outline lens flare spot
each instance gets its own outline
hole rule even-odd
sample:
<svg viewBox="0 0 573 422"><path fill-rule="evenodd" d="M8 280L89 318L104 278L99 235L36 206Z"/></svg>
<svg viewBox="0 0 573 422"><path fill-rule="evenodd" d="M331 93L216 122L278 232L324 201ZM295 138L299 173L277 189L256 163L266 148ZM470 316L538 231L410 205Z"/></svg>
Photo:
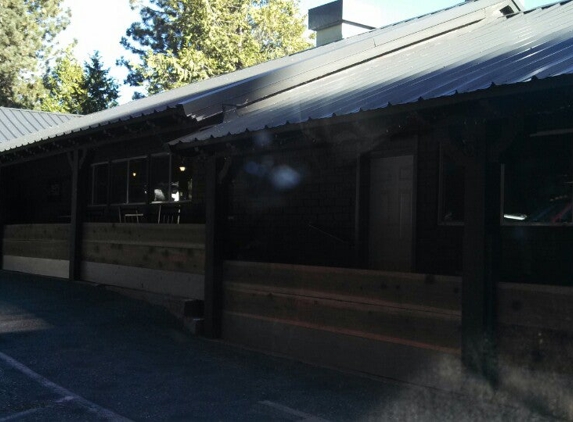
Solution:
<svg viewBox="0 0 573 422"><path fill-rule="evenodd" d="M253 140L255 144L259 147L264 147L268 145L272 142L272 137L271 133L267 131L262 131L264 132L257 133L254 138Z"/></svg>
<svg viewBox="0 0 573 422"><path fill-rule="evenodd" d="M301 180L301 175L295 170L290 167L285 165L281 165L274 168L271 172L270 176L270 180L274 187L279 190L287 190L295 188L299 184Z"/></svg>

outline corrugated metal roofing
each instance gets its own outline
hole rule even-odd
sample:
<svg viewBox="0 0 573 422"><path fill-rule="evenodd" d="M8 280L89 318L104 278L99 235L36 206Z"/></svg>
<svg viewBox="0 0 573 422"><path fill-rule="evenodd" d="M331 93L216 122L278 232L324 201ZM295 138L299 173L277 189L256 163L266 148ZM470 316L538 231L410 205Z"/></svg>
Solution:
<svg viewBox="0 0 573 422"><path fill-rule="evenodd" d="M493 86L515 84L558 76L573 74L573 2L567 1L531 11L505 16L499 14L426 41L407 46L331 74L265 99L241 106L220 125L182 138L172 143L200 141L290 124L297 124L310 120L350 114L362 111L386 108L390 105L413 103L421 99L425 100L484 90Z"/></svg>
<svg viewBox="0 0 573 422"><path fill-rule="evenodd" d="M0 144L10 140L48 128L57 126L62 123L76 118L81 116L69 114L43 112L10 108L4 107L0 107Z"/></svg>
<svg viewBox="0 0 573 422"><path fill-rule="evenodd" d="M0 153L44 141L54 140L87 130L171 110L199 121L207 117L222 113L227 104L248 104L255 100L270 98L283 91L288 92L295 87L340 71L394 49L398 49L426 38L486 19L491 14L509 5L516 9L515 0L477 0L467 2L433 13L392 25L351 38L229 74L192 84L67 122L56 127L0 144ZM282 120L273 114L272 119Z"/></svg>

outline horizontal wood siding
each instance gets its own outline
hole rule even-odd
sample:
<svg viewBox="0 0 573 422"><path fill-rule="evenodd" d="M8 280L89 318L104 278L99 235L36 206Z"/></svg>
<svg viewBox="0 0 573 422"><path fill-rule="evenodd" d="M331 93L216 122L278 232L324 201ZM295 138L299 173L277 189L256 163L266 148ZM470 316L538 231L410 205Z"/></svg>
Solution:
<svg viewBox="0 0 573 422"><path fill-rule="evenodd" d="M501 358L510 362L528 367L569 373L573 373L573 366L571 362L573 358L573 287L546 286L512 283L501 283L498 290L499 340Z"/></svg>
<svg viewBox="0 0 573 422"><path fill-rule="evenodd" d="M118 241L135 243L138 242L146 244L163 244L167 243L172 244L182 244L203 246L205 241L205 228L203 224L153 224L113 223L86 223L84 226L84 241L90 242L105 241Z"/></svg>
<svg viewBox="0 0 573 422"><path fill-rule="evenodd" d="M378 352L401 363L401 356L393 355L389 351L412 347L416 349L458 355L460 348L460 297L461 279L457 277L406 274L349 269L242 262L225 262L224 293L224 317L223 336L228 340L282 354L291 354L290 340L281 338L281 331L312 341L326 333L330 343L322 346L322 352L308 354L308 360L324 364L330 349L339 349L338 343L351 344L355 338L364 339L373 349L375 344L386 344ZM533 368L573 373L571 362L573 352L573 288L511 283L499 283L498 288L498 335L499 351L502 362ZM337 359L336 365L356 370L351 355ZM375 364L371 372L390 377L388 368L378 371ZM282 327L278 332L274 327Z"/></svg>
<svg viewBox="0 0 573 422"><path fill-rule="evenodd" d="M140 224L89 223L84 225L82 249L82 280L97 283L156 293L195 299L203 299L204 293L205 230L204 225L186 224L172 225ZM3 269L28 273L67 278L69 267L69 248L70 226L66 224L29 224L4 226L3 251Z"/></svg>
<svg viewBox="0 0 573 422"><path fill-rule="evenodd" d="M456 311L460 311L461 284L460 279L456 277L407 273L400 273L353 269L304 266L297 266L285 264L274 264L243 262L232 261L226 263L226 282L233 283L250 284L259 287L289 289L295 294L311 291L342 295L346 297L356 297L362 300L372 299L408 305L418 305Z"/></svg>
<svg viewBox="0 0 573 422"><path fill-rule="evenodd" d="M352 302L341 300L299 296L287 294L268 293L237 288L226 289L225 307L228 311L288 321L343 331L350 331L367 337L378 336L400 342L420 343L446 349L454 354L459 345L459 315L396 307L383 304Z"/></svg>
<svg viewBox="0 0 573 422"><path fill-rule="evenodd" d="M204 243L205 239L204 226L192 224L167 225L94 223L84 224L83 260L93 262L152 269L202 274L204 270ZM4 226L3 251L4 256L11 256L61 260L69 260L69 234L70 226L66 224L27 224Z"/></svg>
<svg viewBox="0 0 573 422"><path fill-rule="evenodd" d="M205 257L204 246L205 237L204 225L187 224L171 225L127 224L102 223L89 223L84 225L83 252L83 260L91 262L160 270L203 274Z"/></svg>
<svg viewBox="0 0 573 422"><path fill-rule="evenodd" d="M455 354L459 353L460 341L460 278L334 268L238 262L226 262L224 282L224 310L227 314L227 321L231 315L279 321L304 327L396 343Z"/></svg>
<svg viewBox="0 0 573 422"><path fill-rule="evenodd" d="M46 259L65 260L69 259L69 224L24 224L22 225L8 225L4 227L3 248L3 255Z"/></svg>

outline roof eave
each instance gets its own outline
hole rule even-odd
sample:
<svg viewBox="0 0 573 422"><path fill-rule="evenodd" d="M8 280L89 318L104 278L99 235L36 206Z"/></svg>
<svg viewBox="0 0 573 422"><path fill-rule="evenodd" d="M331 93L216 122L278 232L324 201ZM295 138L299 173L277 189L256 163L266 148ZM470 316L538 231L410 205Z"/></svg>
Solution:
<svg viewBox="0 0 573 422"><path fill-rule="evenodd" d="M153 115L153 120L162 119L173 117L188 120L190 124L194 121L187 118L181 105L175 107L169 108L150 114L144 114L124 120L120 119L59 134L55 136L43 138L35 142L0 151L0 166L17 164L17 163L31 159L63 153L76 148L92 148L100 144L105 143L122 142L125 138L126 134L130 133L135 125L146 124L153 124L149 117ZM122 130L125 134L121 135L111 133L118 130Z"/></svg>
<svg viewBox="0 0 573 422"><path fill-rule="evenodd" d="M514 95L563 89L564 87L573 88L573 75L562 75L541 80L536 79L511 85L492 86L486 89L472 92L457 94L451 96L426 99L421 99L415 102L393 105L386 107L317 119L310 119L306 121L297 123L287 123L254 131L246 130L240 133L210 138L203 140L191 140L189 135L184 136L169 143L169 148L173 151L186 151L192 149L199 151L212 146L246 139L254 136L258 133L271 130L275 133L287 132L300 129L302 126L306 129L323 126L327 124L337 124L356 119L367 119L375 116L382 117L387 117L407 113L427 111L431 109L437 109L454 105L460 105L484 100L505 98Z"/></svg>

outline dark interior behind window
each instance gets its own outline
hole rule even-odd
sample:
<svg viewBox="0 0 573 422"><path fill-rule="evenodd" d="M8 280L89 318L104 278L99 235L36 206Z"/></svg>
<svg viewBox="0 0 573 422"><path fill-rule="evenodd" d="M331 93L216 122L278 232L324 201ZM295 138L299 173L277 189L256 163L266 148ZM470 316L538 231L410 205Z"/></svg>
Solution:
<svg viewBox="0 0 573 422"><path fill-rule="evenodd" d="M146 202L147 192L147 162L146 158L141 158L137 159L129 160L129 194L128 203L142 203Z"/></svg>
<svg viewBox="0 0 573 422"><path fill-rule="evenodd" d="M172 166L171 195L171 200L178 201L190 200L192 197L192 170L188 163L181 157L174 156Z"/></svg>
<svg viewBox="0 0 573 422"><path fill-rule="evenodd" d="M530 138L524 140L510 150L504 166L504 222L545 223L557 223L572 222L571 204L573 184L572 169L572 153L571 140L567 137L556 137Z"/></svg>
<svg viewBox="0 0 573 422"><path fill-rule="evenodd" d="M150 163L150 184L152 192L151 201L169 201L169 167L170 157L167 155L162 155L160 156L152 156Z"/></svg>
<svg viewBox="0 0 573 422"><path fill-rule="evenodd" d="M127 199L127 178L128 162L126 161L112 163L111 168L111 203L117 203L115 204L125 203Z"/></svg>
<svg viewBox="0 0 573 422"><path fill-rule="evenodd" d="M92 203L96 205L100 205L107 204L108 200L108 189L109 167L107 163L99 164L93 167L93 194Z"/></svg>

